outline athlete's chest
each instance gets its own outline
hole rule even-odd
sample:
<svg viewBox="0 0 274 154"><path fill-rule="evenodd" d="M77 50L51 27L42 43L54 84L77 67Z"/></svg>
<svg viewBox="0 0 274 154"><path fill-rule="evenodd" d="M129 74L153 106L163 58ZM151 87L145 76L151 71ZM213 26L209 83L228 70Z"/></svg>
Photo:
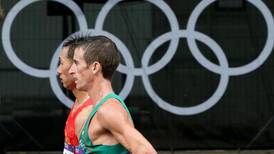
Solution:
<svg viewBox="0 0 274 154"><path fill-rule="evenodd" d="M108 144L115 143L117 142L113 140L115 140L113 135L106 129L102 126L97 118L96 114L92 119L89 126L88 135L91 140L93 143L94 144Z"/></svg>
<svg viewBox="0 0 274 154"><path fill-rule="evenodd" d="M78 138L79 136L81 131L90 113L92 109L92 106L87 106L89 107L84 108L77 116L75 119L75 132Z"/></svg>

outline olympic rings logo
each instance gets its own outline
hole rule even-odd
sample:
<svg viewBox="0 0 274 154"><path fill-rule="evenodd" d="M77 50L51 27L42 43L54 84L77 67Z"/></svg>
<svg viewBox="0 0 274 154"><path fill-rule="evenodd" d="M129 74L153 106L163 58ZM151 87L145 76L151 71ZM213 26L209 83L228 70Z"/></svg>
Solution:
<svg viewBox="0 0 274 154"><path fill-rule="evenodd" d="M106 16L113 7L122 0L111 0L107 1L100 11L95 23L95 29L88 29L87 22L84 14L76 3L71 0L51 0L61 3L71 9L73 13L76 17L81 31L86 31L93 35L105 35L114 41L122 55L126 65L120 64L117 69L121 73L126 74L126 81L119 95L125 99L129 94L132 89L135 77L136 76L141 76L146 91L153 101L162 109L178 115L191 115L203 112L209 109L219 101L223 95L227 87L230 76L239 76L253 71L262 65L270 55L272 51L274 43L274 24L273 17L268 7L260 0L247 0L260 11L266 21L267 29L267 37L266 42L259 56L251 62L243 66L237 67L229 67L227 58L222 49L214 40L202 33L195 30L195 26L199 16L206 7L217 0L202 0L193 10L187 23L187 28L184 30L179 29L179 25L176 16L170 7L162 0L144 0L153 4L163 11L166 16L171 27L171 31L161 35L152 41L145 50L141 60L142 67L137 69L134 65L133 59L126 45L118 38L112 34L104 30L103 27ZM213 95L205 101L197 105L190 107L182 107L176 106L162 99L153 89L149 80L148 76L164 68L170 61L176 52L180 38L186 38L192 55L203 67L212 72L220 75L220 80L217 88ZM4 49L10 61L19 69L23 72L34 77L45 78L49 78L51 87L59 100L67 106L71 107L73 102L66 97L59 86L56 76L56 70L58 63L58 59L62 44L60 44L52 58L49 69L45 70L37 69L27 65L17 57L11 45L10 34L12 23L19 12L25 7L30 4L42 0L21 0L10 10L3 24L2 35L2 41ZM196 40L200 41L207 45L214 53L219 61L219 65L213 63L204 57L198 47L197 48ZM157 62L149 66L149 61L153 54L160 45L169 40L172 40L164 56Z"/></svg>

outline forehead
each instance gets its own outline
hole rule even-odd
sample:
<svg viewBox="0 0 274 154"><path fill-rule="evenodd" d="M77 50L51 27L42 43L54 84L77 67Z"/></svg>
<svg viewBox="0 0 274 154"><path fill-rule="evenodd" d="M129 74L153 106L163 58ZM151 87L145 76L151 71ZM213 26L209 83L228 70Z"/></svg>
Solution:
<svg viewBox="0 0 274 154"><path fill-rule="evenodd" d="M70 47L63 47L61 53L60 52L60 57L63 58L67 57L68 52L69 48Z"/></svg>
<svg viewBox="0 0 274 154"><path fill-rule="evenodd" d="M77 59L83 59L85 51L81 48L79 47L75 49L75 51L74 58Z"/></svg>

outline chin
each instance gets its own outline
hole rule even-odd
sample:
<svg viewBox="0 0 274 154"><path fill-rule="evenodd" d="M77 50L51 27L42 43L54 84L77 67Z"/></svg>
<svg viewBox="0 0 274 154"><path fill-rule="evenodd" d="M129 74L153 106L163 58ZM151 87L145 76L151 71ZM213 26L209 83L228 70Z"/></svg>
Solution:
<svg viewBox="0 0 274 154"><path fill-rule="evenodd" d="M67 88L67 85L63 82L62 81L62 86L65 88Z"/></svg>
<svg viewBox="0 0 274 154"><path fill-rule="evenodd" d="M82 86L77 86L76 88L81 91L87 91L85 90L87 89Z"/></svg>
<svg viewBox="0 0 274 154"><path fill-rule="evenodd" d="M82 87L81 86L77 86L76 84L76 88L79 90L82 90Z"/></svg>
<svg viewBox="0 0 274 154"><path fill-rule="evenodd" d="M70 86L66 85L64 85L64 89L65 88L68 90L72 90L74 89Z"/></svg>

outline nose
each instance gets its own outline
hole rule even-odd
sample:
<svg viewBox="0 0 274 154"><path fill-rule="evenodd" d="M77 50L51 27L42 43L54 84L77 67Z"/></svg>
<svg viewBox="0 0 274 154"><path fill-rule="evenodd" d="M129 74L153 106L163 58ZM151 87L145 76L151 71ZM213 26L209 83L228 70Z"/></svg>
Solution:
<svg viewBox="0 0 274 154"><path fill-rule="evenodd" d="M60 64L57 69L58 76L61 72Z"/></svg>
<svg viewBox="0 0 274 154"><path fill-rule="evenodd" d="M69 74L73 75L74 74L75 74L76 67L75 63L73 63L70 68L69 70Z"/></svg>

